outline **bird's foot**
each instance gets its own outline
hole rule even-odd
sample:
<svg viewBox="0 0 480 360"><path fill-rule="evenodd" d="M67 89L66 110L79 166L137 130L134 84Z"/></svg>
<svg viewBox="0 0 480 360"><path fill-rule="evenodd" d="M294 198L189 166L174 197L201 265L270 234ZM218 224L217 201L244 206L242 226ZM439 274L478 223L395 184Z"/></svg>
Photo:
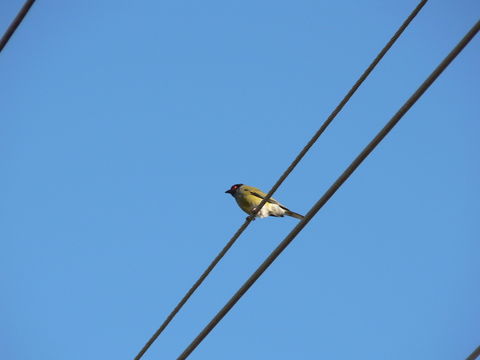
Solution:
<svg viewBox="0 0 480 360"><path fill-rule="evenodd" d="M245 219L251 219L251 221L254 221L255 219L258 215L258 213L255 214L257 208L255 207L250 211L250 215Z"/></svg>

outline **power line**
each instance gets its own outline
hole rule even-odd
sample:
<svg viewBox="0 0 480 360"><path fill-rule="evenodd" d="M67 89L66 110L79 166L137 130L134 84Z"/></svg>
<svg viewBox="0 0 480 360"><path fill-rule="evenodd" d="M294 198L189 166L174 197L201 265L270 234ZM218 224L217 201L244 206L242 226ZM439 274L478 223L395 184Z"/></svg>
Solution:
<svg viewBox="0 0 480 360"><path fill-rule="evenodd" d="M334 119L373 70L387 52L427 2L429 0L422 0L416 7L381 51L352 87L342 100L337 106L302 150L275 184L262 202L258 206L255 213L250 216L253 218L293 170Z"/></svg>
<svg viewBox="0 0 480 360"><path fill-rule="evenodd" d="M164 330L213 269L233 245L268 200L280 186L326 129L361 85L408 26L427 2L429 0L422 0L405 20L392 37L367 68L322 125L289 166L274 185L265 198L241 226L198 279L167 317L155 333L151 337L135 357L134 360L139 360L158 337Z"/></svg>
<svg viewBox="0 0 480 360"><path fill-rule="evenodd" d="M12 22L0 40L0 52L1 52L13 34L24 18L35 1L36 0L27 0L22 8Z"/></svg>
<svg viewBox="0 0 480 360"><path fill-rule="evenodd" d="M204 328L199 334L176 360L185 360L209 333L233 307L238 301L258 279L317 213L329 200L342 185L394 127L405 114L425 92L438 77L473 38L480 29L480 21L478 21L455 47L420 86L366 147L362 151L331 186L290 233L285 238L232 297L227 303Z"/></svg>
<svg viewBox="0 0 480 360"><path fill-rule="evenodd" d="M477 359L480 355L480 346L479 346L465 359L468 360L473 360Z"/></svg>
<svg viewBox="0 0 480 360"><path fill-rule="evenodd" d="M194 284L188 291L181 300L167 317L164 321L160 327L152 336L133 360L139 360L158 337L168 325L191 296L201 284L217 264L231 247L241 234L247 227L251 220L247 219L241 227L237 231L211 263Z"/></svg>

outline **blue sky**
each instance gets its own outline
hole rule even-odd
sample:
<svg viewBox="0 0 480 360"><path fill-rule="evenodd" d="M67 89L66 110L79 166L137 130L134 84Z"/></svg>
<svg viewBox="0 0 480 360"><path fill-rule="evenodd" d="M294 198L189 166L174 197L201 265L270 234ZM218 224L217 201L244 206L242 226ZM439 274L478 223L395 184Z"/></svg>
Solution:
<svg viewBox="0 0 480 360"><path fill-rule="evenodd" d="M246 218L225 190L236 182L269 189L418 2L414 1L251 1L236 2L208 1L90 1L86 2L38 1L0 56L1 139L0 144L0 288L0 357L4 359L131 359ZM477 36L257 283L196 350L191 359L463 359L480 343L479 189L480 117L479 87L480 40ZM446 1L430 1L402 37L274 197L295 211L306 213L340 173L478 19L480 3L474 0ZM174 359L297 222L293 218L255 220L143 359ZM0 28L5 29L24 2L19 0L0 2Z"/></svg>

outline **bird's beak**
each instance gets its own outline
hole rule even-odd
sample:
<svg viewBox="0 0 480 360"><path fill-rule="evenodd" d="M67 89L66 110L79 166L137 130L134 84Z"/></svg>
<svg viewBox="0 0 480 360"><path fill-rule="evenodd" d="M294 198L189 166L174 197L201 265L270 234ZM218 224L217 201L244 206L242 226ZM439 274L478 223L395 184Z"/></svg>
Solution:
<svg viewBox="0 0 480 360"><path fill-rule="evenodd" d="M233 194L232 190L230 189L226 191L224 192L226 193Z"/></svg>

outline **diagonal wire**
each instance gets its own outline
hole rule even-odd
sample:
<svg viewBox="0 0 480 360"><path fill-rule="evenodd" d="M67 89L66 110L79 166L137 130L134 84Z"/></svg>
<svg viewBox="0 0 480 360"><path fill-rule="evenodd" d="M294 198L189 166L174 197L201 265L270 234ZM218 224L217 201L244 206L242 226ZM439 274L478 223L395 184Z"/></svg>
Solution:
<svg viewBox="0 0 480 360"><path fill-rule="evenodd" d="M342 100L333 111L301 151L275 184L265 198L259 205L254 213L249 217L253 218L293 170L326 129L365 80L399 37L427 2L429 0L421 0L416 7L399 28L389 41L372 62L352 87Z"/></svg>
<svg viewBox="0 0 480 360"><path fill-rule="evenodd" d="M0 40L0 52L1 52L13 34L24 18L35 1L36 0L27 0L22 8L12 22Z"/></svg>
<svg viewBox="0 0 480 360"><path fill-rule="evenodd" d="M465 359L468 360L473 360L477 359L480 355L480 346L479 346Z"/></svg>
<svg viewBox="0 0 480 360"><path fill-rule="evenodd" d="M397 112L353 161L325 193L314 205L306 215L274 250L224 306L206 326L176 360L182 360L186 359L211 331L233 307L238 301L249 289L264 272L303 229L308 223L329 200L335 193L394 127L405 114L416 102L463 49L474 37L480 29L480 21L477 22L427 78ZM479 356L475 350L474 356Z"/></svg>
<svg viewBox="0 0 480 360"><path fill-rule="evenodd" d="M298 155L277 181L267 195L246 220L197 280L167 317L158 329L147 342L133 360L139 360L158 337L164 330L179 311L227 252L248 226L258 212L279 187L318 139L369 75L396 41L427 2L429 0L422 0L405 20L392 37L359 78L341 101Z"/></svg>

